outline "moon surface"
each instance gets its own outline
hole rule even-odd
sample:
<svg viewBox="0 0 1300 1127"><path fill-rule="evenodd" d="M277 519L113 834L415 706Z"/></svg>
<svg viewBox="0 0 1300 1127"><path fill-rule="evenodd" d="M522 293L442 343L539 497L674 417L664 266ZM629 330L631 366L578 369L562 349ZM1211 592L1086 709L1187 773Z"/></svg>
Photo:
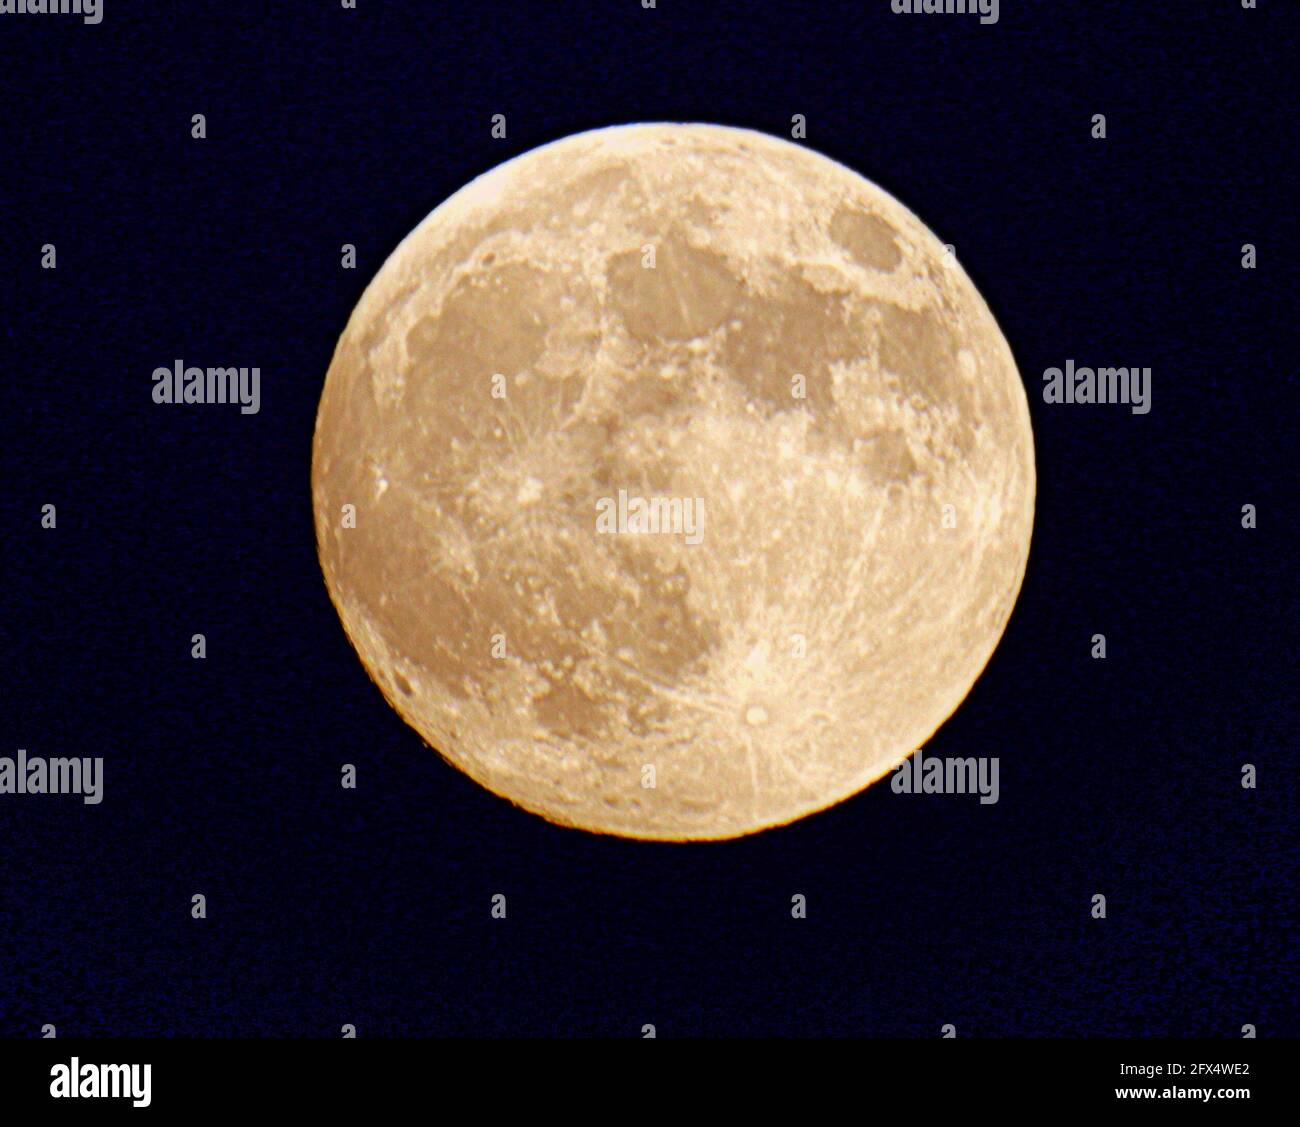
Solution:
<svg viewBox="0 0 1300 1127"><path fill-rule="evenodd" d="M854 172L804 147L750 131L699 124L644 124L585 132L533 150L482 175L435 209L399 246L365 291L337 345L320 403L313 448L313 500L320 560L331 598L365 667L402 718L449 761L500 796L557 823L641 839L726 839L785 823L849 797L903 762L959 706L998 644L1025 574L1036 480L1027 399L1009 347L976 288L938 239L899 202Z"/></svg>

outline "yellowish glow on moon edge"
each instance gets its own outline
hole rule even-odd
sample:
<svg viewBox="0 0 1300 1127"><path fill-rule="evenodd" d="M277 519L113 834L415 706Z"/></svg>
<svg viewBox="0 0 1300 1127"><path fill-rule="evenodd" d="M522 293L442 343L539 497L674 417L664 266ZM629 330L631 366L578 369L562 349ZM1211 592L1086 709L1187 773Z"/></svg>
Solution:
<svg viewBox="0 0 1300 1127"><path fill-rule="evenodd" d="M350 640L391 705L434 749L492 791L557 823L631 837L676 840L728 838L785 823L848 798L904 761L961 703L1000 640L1025 574L1036 480L1027 400L1009 348L981 296L945 247L900 203L854 172L801 146L749 131L708 125L658 124L609 128L565 138L496 167L441 204L402 242L365 291L338 343L320 403L313 452L313 498L321 569Z"/></svg>

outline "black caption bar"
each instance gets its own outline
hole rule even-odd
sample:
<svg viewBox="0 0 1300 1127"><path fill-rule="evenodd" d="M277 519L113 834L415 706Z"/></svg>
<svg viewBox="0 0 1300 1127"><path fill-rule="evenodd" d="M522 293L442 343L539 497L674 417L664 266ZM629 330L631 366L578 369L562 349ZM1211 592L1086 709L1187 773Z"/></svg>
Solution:
<svg viewBox="0 0 1300 1127"><path fill-rule="evenodd" d="M6 1112L39 1114L66 1107L96 1112L109 1108L168 1115L201 1107L206 1113L264 1111L348 1113L481 1103L485 1110L535 1114L548 1109L589 1107L607 1117L621 1107L642 1117L659 1104L665 1114L715 1105L734 1114L736 1105L753 1103L769 1112L813 1113L887 1097L919 1112L987 1110L1108 1109L1124 1104L1166 1109L1237 1104L1258 1112L1293 1102L1298 1042L1259 1040L1139 1040L687 1041L630 1039L626 1041L272 1040L68 1040L0 1041L0 1086Z"/></svg>

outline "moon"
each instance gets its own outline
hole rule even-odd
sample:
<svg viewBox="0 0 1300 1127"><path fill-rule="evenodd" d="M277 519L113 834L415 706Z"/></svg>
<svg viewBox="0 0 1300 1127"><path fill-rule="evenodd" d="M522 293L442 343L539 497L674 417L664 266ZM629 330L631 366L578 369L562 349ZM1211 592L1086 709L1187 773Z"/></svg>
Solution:
<svg viewBox="0 0 1300 1127"><path fill-rule="evenodd" d="M701 124L635 124L577 134L526 153L482 175L435 208L398 247L366 289L337 345L320 401L313 446L312 491L319 558L330 596L364 667L402 718L448 761L497 794L558 824L641 839L724 839L787 823L850 797L907 760L963 701L1002 636L1024 576L1033 521L1035 466L1027 398L1007 341L956 257L901 203L853 171L800 145L747 130Z"/></svg>

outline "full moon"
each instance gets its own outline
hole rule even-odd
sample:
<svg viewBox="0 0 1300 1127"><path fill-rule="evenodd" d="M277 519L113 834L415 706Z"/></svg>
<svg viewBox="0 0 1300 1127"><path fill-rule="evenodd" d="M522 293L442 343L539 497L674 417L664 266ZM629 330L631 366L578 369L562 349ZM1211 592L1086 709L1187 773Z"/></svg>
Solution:
<svg viewBox="0 0 1300 1127"><path fill-rule="evenodd" d="M1033 519L1035 471L1028 403L1009 346L956 257L901 203L853 171L800 145L746 130L699 124L642 124L586 132L535 149L480 176L437 207L399 246L366 289L337 345L319 405L311 480L319 557L329 592L355 650L391 705L441 755L493 792L556 823L639 839L727 839L789 822L851 796L907 760L962 702L1001 638L1024 576Z"/></svg>

